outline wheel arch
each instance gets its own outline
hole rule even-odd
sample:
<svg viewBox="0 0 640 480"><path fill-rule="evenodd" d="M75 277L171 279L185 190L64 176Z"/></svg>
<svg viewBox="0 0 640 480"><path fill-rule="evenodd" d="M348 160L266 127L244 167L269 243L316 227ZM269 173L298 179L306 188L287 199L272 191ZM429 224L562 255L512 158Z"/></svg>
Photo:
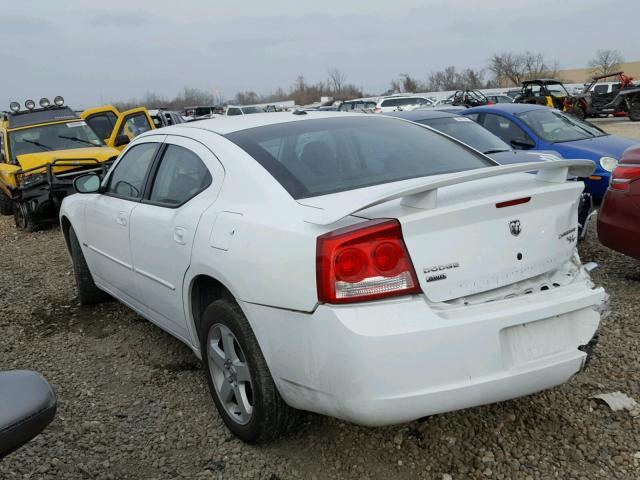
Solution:
<svg viewBox="0 0 640 480"><path fill-rule="evenodd" d="M67 249L70 253L70 242L69 233L72 226L70 221L66 215L62 215L60 219L61 231L62 229L63 236Z"/></svg>
<svg viewBox="0 0 640 480"><path fill-rule="evenodd" d="M235 297L227 286L219 280L208 274L197 274L191 279L188 291L188 310L192 319L195 334L199 342L200 334L200 330L205 309L212 303L217 300L227 298L235 301Z"/></svg>

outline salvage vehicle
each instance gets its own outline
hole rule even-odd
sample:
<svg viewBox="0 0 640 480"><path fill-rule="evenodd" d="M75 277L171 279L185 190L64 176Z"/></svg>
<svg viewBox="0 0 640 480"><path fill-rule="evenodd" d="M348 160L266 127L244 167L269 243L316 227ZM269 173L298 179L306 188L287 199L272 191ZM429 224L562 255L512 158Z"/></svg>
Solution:
<svg viewBox="0 0 640 480"><path fill-rule="evenodd" d="M104 141L106 145L116 148L120 151L134 138L140 134L146 132L155 128L154 123L148 111L145 107L140 107L121 112L115 107L111 105L106 105L85 110L80 115L89 125Z"/></svg>
<svg viewBox="0 0 640 480"><path fill-rule="evenodd" d="M183 116L191 120L196 120L202 118L210 118L214 115L225 115L225 107L218 105L210 105L206 106L200 105L198 106L185 107L183 112Z"/></svg>
<svg viewBox="0 0 640 480"><path fill-rule="evenodd" d="M529 151L518 150L507 144L500 138L469 118L444 111L420 109L408 112L395 112L384 114L426 125L454 138L490 157L499 164L504 165L537 161L541 162L563 160L556 151L545 151L541 150ZM581 195L578 210L578 236L581 241L586 237L588 224L594 210L592 195L584 191ZM581 181L584 179L572 178L573 181Z"/></svg>
<svg viewBox="0 0 640 480"><path fill-rule="evenodd" d="M154 109L148 110L149 115L153 122L155 128L161 128L167 126L179 124L185 121L180 113L163 108Z"/></svg>
<svg viewBox="0 0 640 480"><path fill-rule="evenodd" d="M0 371L0 425L0 459L13 452L30 441L45 429L54 419L57 406L55 394L49 383L39 374L33 371L21 370Z"/></svg>
<svg viewBox="0 0 640 480"><path fill-rule="evenodd" d="M364 98L358 99L349 100L342 102L338 108L338 111L345 112L358 112L373 111L376 107L378 101L374 98Z"/></svg>
<svg viewBox="0 0 640 480"><path fill-rule="evenodd" d="M75 180L78 193L65 199L60 215L62 231L72 259L80 303L100 302L108 293L186 343L202 361L214 404L227 427L242 440L255 443L280 436L298 423L300 409L329 415L362 425L377 426L406 422L429 415L500 401L533 393L565 382L584 367L607 300L603 289L594 287L576 252L577 207L582 185L566 181L567 175L588 176L595 166L589 161L535 162L501 166L475 150L424 125L379 115L332 112L295 112L198 121L147 133L135 138L103 180L93 174Z"/></svg>
<svg viewBox="0 0 640 480"><path fill-rule="evenodd" d="M393 96L382 97L378 98L374 109L374 113L388 112L400 110L411 110L426 106L431 106L435 103L433 101L425 97L413 95L391 95Z"/></svg>
<svg viewBox="0 0 640 480"><path fill-rule="evenodd" d="M56 219L60 204L65 196L73 192L73 178L88 171L99 172L102 176L120 152L116 149L107 147L91 128L71 109L64 105L64 99L58 95L52 104L46 97L40 100L40 108L36 108L34 100L27 100L22 111L19 102L11 102L9 111L0 115L0 215L14 215L16 227L23 230L32 231Z"/></svg>
<svg viewBox="0 0 640 480"><path fill-rule="evenodd" d="M622 71L593 77L590 83L585 84L584 92L572 98L571 113L581 118L607 115L622 116L628 115L631 121L640 121L640 86L634 85L633 78L626 75ZM600 82L601 80L617 76L618 82Z"/></svg>
<svg viewBox="0 0 640 480"><path fill-rule="evenodd" d="M594 125L562 112L537 105L514 103L472 108L460 113L473 119L516 149L555 151L566 159L588 159L594 162L596 166L595 172L584 180L586 191L590 193L597 205L601 201L608 187L611 174L624 150L637 143L637 141L609 134Z"/></svg>
<svg viewBox="0 0 640 480"><path fill-rule="evenodd" d="M481 106L493 103L481 92L478 90L457 90L451 97L451 105L456 106L472 107Z"/></svg>
<svg viewBox="0 0 640 480"><path fill-rule="evenodd" d="M486 97L491 103L513 103L513 98L510 96L506 94L487 94Z"/></svg>
<svg viewBox="0 0 640 480"><path fill-rule="evenodd" d="M226 115L231 116L245 115L252 114L261 113L265 113L265 111L262 107L256 106L235 106L229 105L226 110Z"/></svg>
<svg viewBox="0 0 640 480"><path fill-rule="evenodd" d="M616 251L640 260L640 145L628 149L624 152L618 165L613 172L610 185L603 202L598 217L598 237L604 245Z"/></svg>
<svg viewBox="0 0 640 480"><path fill-rule="evenodd" d="M544 78L542 79L529 80L523 82L521 92L514 100L515 103L520 103L541 105L565 111L571 106L571 96L562 82L554 79Z"/></svg>

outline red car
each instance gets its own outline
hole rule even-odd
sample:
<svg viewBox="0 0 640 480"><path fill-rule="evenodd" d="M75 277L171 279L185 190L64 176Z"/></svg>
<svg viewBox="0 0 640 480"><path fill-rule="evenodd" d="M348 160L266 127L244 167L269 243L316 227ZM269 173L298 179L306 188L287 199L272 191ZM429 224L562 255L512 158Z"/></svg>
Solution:
<svg viewBox="0 0 640 480"><path fill-rule="evenodd" d="M624 152L618 165L613 172L610 184L603 201L598 217L598 235L601 242L609 248L640 260L640 144L629 148Z"/></svg>

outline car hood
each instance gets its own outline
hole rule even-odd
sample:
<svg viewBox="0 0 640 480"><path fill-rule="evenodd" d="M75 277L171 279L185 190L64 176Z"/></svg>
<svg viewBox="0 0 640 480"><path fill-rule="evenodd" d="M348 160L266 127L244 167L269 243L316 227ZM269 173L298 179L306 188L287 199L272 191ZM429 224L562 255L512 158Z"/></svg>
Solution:
<svg viewBox="0 0 640 480"><path fill-rule="evenodd" d="M16 157L19 164L23 170L28 170L49 164L55 161L76 161L80 162L85 159L90 161L95 160L101 163L118 156L120 152L116 148L106 147L93 147L42 152L19 155ZM66 170L69 166L66 168L61 166L55 169Z"/></svg>
<svg viewBox="0 0 640 480"><path fill-rule="evenodd" d="M507 151L494 153L487 155L501 165L541 161L549 161L562 160L562 157L557 152L551 151L538 151L511 150Z"/></svg>
<svg viewBox="0 0 640 480"><path fill-rule="evenodd" d="M554 145L563 156L568 159L583 158L587 158L596 161L601 157L606 156L612 157L619 161L625 149L635 144L639 144L637 140L628 139L623 137L610 135L606 136L598 137L588 139L557 143Z"/></svg>

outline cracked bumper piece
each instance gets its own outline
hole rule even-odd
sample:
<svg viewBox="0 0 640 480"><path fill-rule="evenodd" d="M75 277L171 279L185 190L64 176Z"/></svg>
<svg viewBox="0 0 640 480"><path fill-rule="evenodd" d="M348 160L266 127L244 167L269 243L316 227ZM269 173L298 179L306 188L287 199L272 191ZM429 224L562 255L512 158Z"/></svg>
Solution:
<svg viewBox="0 0 640 480"><path fill-rule="evenodd" d="M420 295L387 301L338 306L321 305L312 313L301 313L241 302L242 307L255 332L279 391L287 403L294 407L336 417L362 425L376 426L407 422L424 416L496 402L534 393L563 383L584 367L588 354L579 347L589 344L598 328L601 306L607 296L601 288L593 289L580 282L555 290L476 305L437 308Z"/></svg>

